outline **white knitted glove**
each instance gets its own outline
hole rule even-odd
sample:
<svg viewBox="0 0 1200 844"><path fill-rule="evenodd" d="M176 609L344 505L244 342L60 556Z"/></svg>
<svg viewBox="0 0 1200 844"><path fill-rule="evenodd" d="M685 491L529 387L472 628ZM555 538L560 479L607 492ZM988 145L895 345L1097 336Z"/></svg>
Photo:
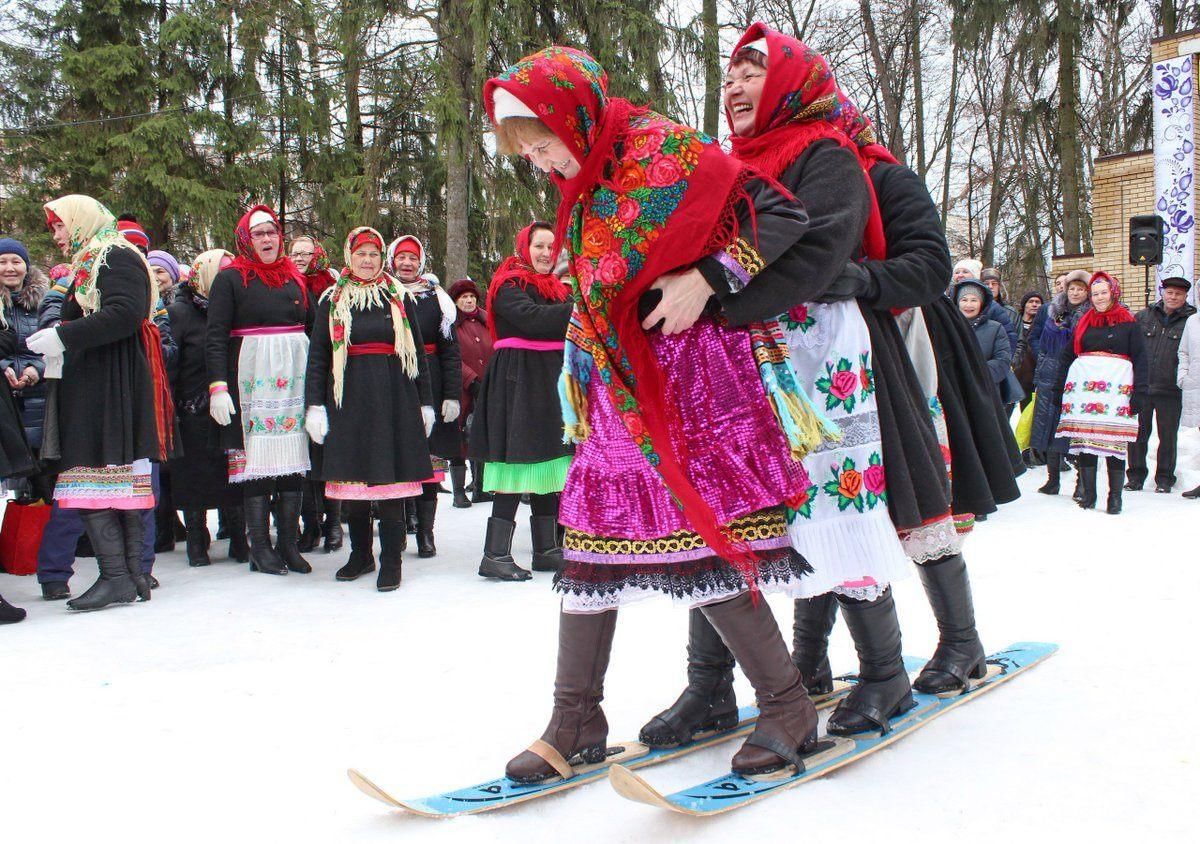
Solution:
<svg viewBox="0 0 1200 844"><path fill-rule="evenodd" d="M26 344L30 351L39 354L49 356L61 356L65 350L65 347L60 339L56 328L47 328L35 332L27 338Z"/></svg>
<svg viewBox="0 0 1200 844"><path fill-rule="evenodd" d="M328 415L325 406L310 406L306 409L305 428L312 441L318 445L322 445L329 431Z"/></svg>
<svg viewBox="0 0 1200 844"><path fill-rule="evenodd" d="M460 414L460 403L456 400L444 400L442 407L442 415L443 419L446 423L450 423L456 420Z"/></svg>
<svg viewBox="0 0 1200 844"><path fill-rule="evenodd" d="M421 406L421 412L426 436L429 437L434 426L436 417L433 406Z"/></svg>
<svg viewBox="0 0 1200 844"><path fill-rule="evenodd" d="M228 391L222 390L210 395L210 415L220 426L228 426L236 412L233 401Z"/></svg>

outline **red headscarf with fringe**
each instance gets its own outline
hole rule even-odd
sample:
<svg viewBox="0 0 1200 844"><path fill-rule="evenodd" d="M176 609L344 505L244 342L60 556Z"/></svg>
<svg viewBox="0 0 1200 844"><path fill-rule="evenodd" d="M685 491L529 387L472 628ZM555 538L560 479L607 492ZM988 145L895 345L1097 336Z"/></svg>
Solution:
<svg viewBox="0 0 1200 844"><path fill-rule="evenodd" d="M519 232L516 239L516 251L502 262L494 273L488 288L486 302L487 323L493 342L498 340L493 311L493 303L498 292L505 283L510 281L523 288L532 286L545 299L555 302L565 302L570 294L569 288L554 273L539 273L534 269L530 251L531 238L535 230L550 230L545 224L531 223Z"/></svg>
<svg viewBox="0 0 1200 844"><path fill-rule="evenodd" d="M289 281L294 281L299 287L306 305L308 298L308 292L303 275L291 259L283 251L282 226L275 212L267 206L259 204L249 209L238 222L236 229L237 254L231 265L241 274L244 286L248 284L251 276L256 277L269 287L275 289L281 288ZM270 216L280 235L279 257L270 264L263 263L255 250L250 234L250 218L260 210Z"/></svg>
<svg viewBox="0 0 1200 844"><path fill-rule="evenodd" d="M591 55L576 49L553 46L527 57L484 85L483 95L490 118L495 122L494 89L504 88L524 104L567 146L582 167L572 180L551 174L562 195L556 218L556 247L566 245L579 289L567 341L590 353L626 429L679 505L686 520L716 554L737 566L753 588L756 556L718 522L715 513L692 484L683 468L688 455L676 453L670 432L681 430L682 422L669 397L666 380L638 318L638 299L661 275L687 267L730 244L738 234L738 202L748 200L744 184L756 175L750 168L724 153L709 136L607 94L607 74Z"/></svg>
<svg viewBox="0 0 1200 844"><path fill-rule="evenodd" d="M1136 321L1134 317L1125 305L1120 302L1121 287L1118 280L1104 271L1096 271L1089 280L1089 297L1092 286L1103 283L1108 285L1112 298L1112 304L1105 312L1100 312L1093 306L1081 317L1074 330L1073 341L1074 352L1077 356L1082 354L1082 342L1084 334L1091 328L1107 327Z"/></svg>
<svg viewBox="0 0 1200 844"><path fill-rule="evenodd" d="M735 58L740 49L760 39L765 39L768 47L766 77L755 115L754 135L746 137L733 136L732 154L777 179L813 141L832 139L856 154L866 174L876 162L898 163L891 153L878 142L872 124L840 89L825 58L795 38L773 30L761 23L754 23L740 39L732 54ZM868 259L886 259L886 244L881 216L872 183L868 177L866 181L871 207L863 239L863 251ZM727 109L726 118L732 130L732 118Z"/></svg>

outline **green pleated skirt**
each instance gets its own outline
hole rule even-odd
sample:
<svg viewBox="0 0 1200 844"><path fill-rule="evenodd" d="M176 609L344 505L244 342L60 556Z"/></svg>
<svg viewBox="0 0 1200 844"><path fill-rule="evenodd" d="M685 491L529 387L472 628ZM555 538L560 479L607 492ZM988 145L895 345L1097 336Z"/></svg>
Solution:
<svg viewBox="0 0 1200 844"><path fill-rule="evenodd" d="M565 455L551 460L535 463L523 464L496 462L486 462L483 475L485 492L543 494L558 493L563 490L567 471L572 459L572 455Z"/></svg>

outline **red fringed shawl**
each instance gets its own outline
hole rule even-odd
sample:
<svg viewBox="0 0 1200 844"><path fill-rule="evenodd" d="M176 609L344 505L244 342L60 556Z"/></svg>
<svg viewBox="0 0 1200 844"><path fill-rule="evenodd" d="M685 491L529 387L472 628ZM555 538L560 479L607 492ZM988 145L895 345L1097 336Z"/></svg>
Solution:
<svg viewBox="0 0 1200 844"><path fill-rule="evenodd" d="M719 523L713 511L690 482L683 467L689 455L676 453L670 433L683 426L666 387L666 380L638 318L637 300L661 275L690 266L703 257L727 246L738 234L737 203L748 198L743 185L755 172L723 152L709 136L607 94L607 75L590 54L556 45L522 60L484 85L484 101L494 123L494 88L502 87L522 101L572 152L582 168L573 180L551 175L562 194L556 217L556 247L567 246L579 290L568 339L589 353L629 433L677 501L685 518L716 554L734 564L753 585L755 555Z"/></svg>
<svg viewBox="0 0 1200 844"><path fill-rule="evenodd" d="M237 223L236 234L237 255L232 262L231 266L238 270L242 277L244 285L248 285L251 276L256 277L269 287L275 289L281 288L289 281L295 281L300 288L306 304L308 299L308 292L304 277L292 260L282 252L282 226L275 212L267 206L259 204L249 209ZM250 235L249 219L258 211L262 211L270 215L281 235L280 256L273 262L267 265L261 262L253 245Z"/></svg>
<svg viewBox="0 0 1200 844"><path fill-rule="evenodd" d="M505 283L510 281L523 288L532 286L542 297L554 302L565 302L570 294L570 290L558 277L551 273L539 273L533 268L530 250L530 244L534 227L532 223L520 231L517 236L515 253L504 260L496 270L488 287L485 310L488 315L487 324L493 343L498 340L493 314L493 303L498 292Z"/></svg>
<svg viewBox="0 0 1200 844"><path fill-rule="evenodd" d="M1089 291L1094 284L1105 283L1109 286L1112 297L1112 305L1104 312L1097 311L1094 306L1086 311L1075 327L1073 338L1074 353L1078 356L1082 353L1082 341L1084 335L1090 328L1107 327L1136 321L1134 317L1125 305L1120 302L1121 287L1119 281L1104 271L1096 271L1089 280Z"/></svg>

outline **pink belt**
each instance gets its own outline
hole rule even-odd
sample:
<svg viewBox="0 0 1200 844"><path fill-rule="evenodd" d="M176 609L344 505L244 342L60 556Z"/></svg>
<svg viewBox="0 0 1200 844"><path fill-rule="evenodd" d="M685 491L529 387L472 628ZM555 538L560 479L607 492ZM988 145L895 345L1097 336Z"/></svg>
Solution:
<svg viewBox="0 0 1200 844"><path fill-rule="evenodd" d="M275 326L250 326L231 330L231 336L236 337L247 337L276 335L298 333L303 333L305 329L303 325L279 325Z"/></svg>
<svg viewBox="0 0 1200 844"><path fill-rule="evenodd" d="M378 342L354 344L348 346L348 356L354 356L377 355L395 355L396 351L393 344Z"/></svg>
<svg viewBox="0 0 1200 844"><path fill-rule="evenodd" d="M534 351L562 351L565 345L564 341L535 340L515 337L499 339L493 345L493 349L502 349L507 348Z"/></svg>

